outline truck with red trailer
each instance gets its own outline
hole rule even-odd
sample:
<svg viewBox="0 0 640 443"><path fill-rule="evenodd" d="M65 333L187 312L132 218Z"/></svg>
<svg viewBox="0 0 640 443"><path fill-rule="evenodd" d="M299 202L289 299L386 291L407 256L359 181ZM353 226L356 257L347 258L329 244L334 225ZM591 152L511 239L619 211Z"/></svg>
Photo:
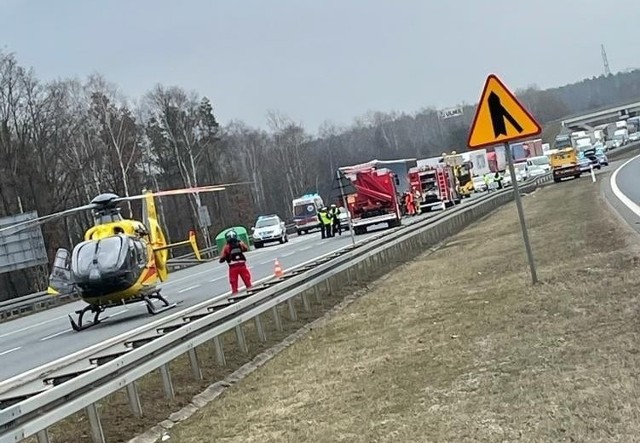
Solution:
<svg viewBox="0 0 640 443"><path fill-rule="evenodd" d="M420 204L421 210L425 211L429 211L434 207L450 207L460 202L461 196L457 190L455 175L452 167L444 164L430 165L413 168L409 170L409 179L412 187L418 189L422 195L422 200Z"/></svg>
<svg viewBox="0 0 640 443"><path fill-rule="evenodd" d="M379 168L368 166L340 167L339 169L352 183L356 191L347 197L348 210L352 217L351 222L356 235L366 233L368 227L385 222L391 228L401 225L401 215L399 203L399 197L396 185L396 176L392 171L386 168Z"/></svg>

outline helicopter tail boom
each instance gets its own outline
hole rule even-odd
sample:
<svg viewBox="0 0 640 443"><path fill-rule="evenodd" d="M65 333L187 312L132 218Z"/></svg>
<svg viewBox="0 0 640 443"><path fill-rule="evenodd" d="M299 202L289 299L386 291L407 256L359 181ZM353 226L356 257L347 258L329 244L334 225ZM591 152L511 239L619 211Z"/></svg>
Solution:
<svg viewBox="0 0 640 443"><path fill-rule="evenodd" d="M189 231L189 239L184 241L174 243L159 247L156 247L152 250L157 251L161 251L166 250L177 247L182 246L190 245L192 248L197 261L202 261L201 254L197 242L196 236L194 231Z"/></svg>

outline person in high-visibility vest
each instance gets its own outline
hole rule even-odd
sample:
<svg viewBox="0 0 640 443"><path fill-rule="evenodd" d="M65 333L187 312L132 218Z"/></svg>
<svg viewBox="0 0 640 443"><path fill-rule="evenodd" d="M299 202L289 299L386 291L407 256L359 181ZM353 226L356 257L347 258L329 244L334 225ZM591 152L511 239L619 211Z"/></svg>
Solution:
<svg viewBox="0 0 640 443"><path fill-rule="evenodd" d="M229 269L229 278L232 294L238 293L238 278L241 278L245 285L246 289L250 289L252 286L250 272L246 265L246 259L244 252L248 251L247 245L239 239L235 231L231 230L225 234L226 244L220 254L219 263L227 262Z"/></svg>
<svg viewBox="0 0 640 443"><path fill-rule="evenodd" d="M413 195L411 191L407 192L406 191L405 198L407 210L407 214L411 216L415 215L415 209Z"/></svg>
<svg viewBox="0 0 640 443"><path fill-rule="evenodd" d="M486 174L483 176L483 180L486 186L486 189L487 193L491 192L490 183L491 185L492 180L490 174Z"/></svg>
<svg viewBox="0 0 640 443"><path fill-rule="evenodd" d="M415 210L417 215L421 214L421 210L422 194L420 190L415 186L413 188L414 202Z"/></svg>
<svg viewBox="0 0 640 443"><path fill-rule="evenodd" d="M503 178L499 171L496 171L493 180L496 181L498 184L498 188L501 189L503 188Z"/></svg>
<svg viewBox="0 0 640 443"><path fill-rule="evenodd" d="M332 218L329 212L325 206L318 212L318 219L321 225L321 229L322 239L328 238L332 237L331 229L332 223Z"/></svg>
<svg viewBox="0 0 640 443"><path fill-rule="evenodd" d="M341 230L342 232L339 216L340 212L336 205L332 204L331 206L330 213L332 217L332 236L336 235L337 232L341 237Z"/></svg>

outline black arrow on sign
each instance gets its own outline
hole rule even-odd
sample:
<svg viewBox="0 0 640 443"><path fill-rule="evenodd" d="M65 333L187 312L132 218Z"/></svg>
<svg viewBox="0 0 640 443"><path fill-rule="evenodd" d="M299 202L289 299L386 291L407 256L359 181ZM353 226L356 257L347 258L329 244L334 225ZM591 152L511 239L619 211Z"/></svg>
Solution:
<svg viewBox="0 0 640 443"><path fill-rule="evenodd" d="M488 104L493 126L494 136L497 137L500 135L507 135L505 119L509 121L520 134L523 130L523 129L509 112L504 107L501 103L499 96L495 92L491 92L488 98Z"/></svg>

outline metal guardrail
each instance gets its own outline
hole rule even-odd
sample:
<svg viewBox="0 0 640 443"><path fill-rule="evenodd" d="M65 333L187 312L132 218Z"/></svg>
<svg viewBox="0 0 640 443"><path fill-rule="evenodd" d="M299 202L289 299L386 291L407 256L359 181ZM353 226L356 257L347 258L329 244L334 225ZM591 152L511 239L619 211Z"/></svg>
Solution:
<svg viewBox="0 0 640 443"><path fill-rule="evenodd" d="M279 279L268 282L231 303L223 296L184 310L164 319L166 323L161 327L154 325L152 331L141 332L92 356L83 356L90 359L91 365L87 367L86 363L66 368L59 362L47 372L40 368L29 372L37 376L30 383L47 378L51 384L35 395L21 394L26 398L0 410L0 443L16 442L36 434L39 442L49 442L47 428L78 411L85 410L94 442L104 442L104 435L96 402L125 387L134 415L141 415L142 411L136 381L152 371L159 369L166 397L173 398L174 393L168 364L176 358L187 353L195 377L202 377L196 352L197 346L213 340L218 364L225 364L224 350L220 338L221 334L235 329L238 346L246 352L243 323L254 320L256 331L261 341L267 340L260 316L272 312L275 326L281 328L282 320L276 307L284 303L288 304L289 317L294 321L297 317L294 299L300 296L306 310L309 306L309 296L320 298L346 280L366 281L419 254L514 198L510 189L500 191L412 224L410 230L405 226L389 230L370 241L355 246L347 246L340 251L326 256L317 263L300 266ZM19 383L0 383L1 398L6 399L15 389L23 388L29 380L23 377ZM529 192L552 177L548 174L522 185L522 192Z"/></svg>
<svg viewBox="0 0 640 443"><path fill-rule="evenodd" d="M68 303L68 302L77 300L79 298L75 293L67 294L63 294L55 296L50 295L45 291L40 292L17 298L8 300L0 303L0 321L22 316Z"/></svg>

